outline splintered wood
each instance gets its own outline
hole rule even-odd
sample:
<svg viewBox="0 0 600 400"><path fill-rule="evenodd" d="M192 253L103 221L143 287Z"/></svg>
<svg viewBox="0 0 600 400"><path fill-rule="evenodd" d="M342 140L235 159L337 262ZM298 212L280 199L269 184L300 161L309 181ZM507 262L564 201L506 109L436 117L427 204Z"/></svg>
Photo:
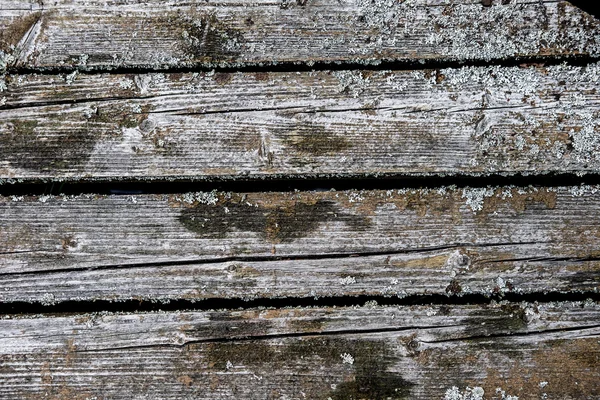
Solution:
<svg viewBox="0 0 600 400"><path fill-rule="evenodd" d="M567 1L547 0L190 0L0 0L0 399L97 400L189 399L448 400L600 400L600 143L600 21ZM357 190L335 190L337 181ZM127 181L147 190L136 194ZM303 190L293 190L293 182L303 182Z"/></svg>

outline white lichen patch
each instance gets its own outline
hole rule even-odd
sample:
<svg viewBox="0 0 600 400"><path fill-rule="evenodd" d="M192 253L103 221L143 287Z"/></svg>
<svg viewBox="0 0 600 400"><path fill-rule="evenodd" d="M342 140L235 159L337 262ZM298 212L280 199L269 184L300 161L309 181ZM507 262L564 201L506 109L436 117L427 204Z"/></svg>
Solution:
<svg viewBox="0 0 600 400"><path fill-rule="evenodd" d="M450 4L432 17L429 24L431 28L425 42L441 52L460 60L471 59L489 60L527 54L537 54L550 47L592 54L598 52L598 38L590 35L590 24L583 13L569 6L565 15L552 16L548 7L556 8L540 2L533 2L526 0L514 0L509 3L494 1L491 7L482 8L479 1L472 4ZM559 21L552 20L553 16Z"/></svg>
<svg viewBox="0 0 600 400"><path fill-rule="evenodd" d="M0 74L4 74L4 73L10 65L14 63L16 59L15 58L12 54L5 53L4 51L0 50Z"/></svg>
<svg viewBox="0 0 600 400"><path fill-rule="evenodd" d="M497 66L479 67L474 67L468 66L460 68L450 68L439 71L444 77L443 83L450 89L463 90L471 86L477 86L484 90L495 90L502 89L507 92L516 92L525 95L531 95L537 92L541 88L542 80L542 74L534 67L527 68L511 67Z"/></svg>
<svg viewBox="0 0 600 400"><path fill-rule="evenodd" d="M376 1L366 0L356 0L356 4L358 8L358 15L362 17L361 20L369 28L376 29L381 33L385 35L386 43L392 45L394 44L394 34L406 35L413 32L414 28L414 21L417 15L417 1L413 0L406 0L402 1L392 0L380 0ZM380 36L380 41L384 41L384 36Z"/></svg>
<svg viewBox="0 0 600 400"><path fill-rule="evenodd" d="M445 264L445 268L450 269L450 276L454 277L459 274L469 270L470 265L471 261L468 255L463 253L461 250L457 250L452 252L448 258Z"/></svg>
<svg viewBox="0 0 600 400"><path fill-rule="evenodd" d="M364 303L364 305L365 308L374 308L378 307L378 305L377 301L373 300L371 300Z"/></svg>
<svg viewBox="0 0 600 400"><path fill-rule="evenodd" d="M132 88L134 85L134 81L128 78L123 78L118 81L118 86L122 89L128 90Z"/></svg>
<svg viewBox="0 0 600 400"><path fill-rule="evenodd" d="M348 202L353 203L358 203L363 201L364 199L364 197L362 193L360 192L354 191L347 193L348 198Z"/></svg>
<svg viewBox="0 0 600 400"><path fill-rule="evenodd" d="M485 199L494 195L495 189L490 187L484 188L463 188L462 198L466 198L466 204L475 212L483 210L484 202Z"/></svg>
<svg viewBox="0 0 600 400"><path fill-rule="evenodd" d="M71 85L75 80L77 76L80 73L76 70L71 73L67 75L66 74L65 81L67 85Z"/></svg>
<svg viewBox="0 0 600 400"><path fill-rule="evenodd" d="M78 62L78 66L85 67L87 64L87 60L88 62L89 56L86 54L81 54L79 57Z"/></svg>
<svg viewBox="0 0 600 400"><path fill-rule="evenodd" d="M342 363L352 365L354 362L354 358L351 354L347 353L344 353L340 355L340 356L342 360Z"/></svg>
<svg viewBox="0 0 600 400"><path fill-rule="evenodd" d="M573 186L568 189L570 194L575 197L580 197L588 195L593 195L599 192L600 190L600 186L596 185L582 185L578 186Z"/></svg>
<svg viewBox="0 0 600 400"><path fill-rule="evenodd" d="M340 278L340 284L344 286L349 285L356 283L356 281L355 277L351 276L346 276L348 277Z"/></svg>
<svg viewBox="0 0 600 400"><path fill-rule="evenodd" d="M219 200L218 191L214 190L210 192L191 192L176 196L175 199L177 201L189 204L193 204L197 203L209 205L215 205Z"/></svg>
<svg viewBox="0 0 600 400"><path fill-rule="evenodd" d="M364 78L362 71L334 71L333 74L339 81L338 90L341 93L347 93L352 95L352 97L357 98L361 95L368 86L369 82L369 78Z"/></svg>
<svg viewBox="0 0 600 400"><path fill-rule="evenodd" d="M475 388L466 387L464 391L460 391L458 387L454 386L445 392L445 396L443 400L483 400L485 393L483 387L473 387Z"/></svg>
<svg viewBox="0 0 600 400"><path fill-rule="evenodd" d="M45 306L50 306L56 304L56 300L54 295L50 293L46 293L42 295L40 299L40 303Z"/></svg>
<svg viewBox="0 0 600 400"><path fill-rule="evenodd" d="M52 199L53 199L54 196L50 195L42 195L38 197L38 202L45 203L49 200Z"/></svg>

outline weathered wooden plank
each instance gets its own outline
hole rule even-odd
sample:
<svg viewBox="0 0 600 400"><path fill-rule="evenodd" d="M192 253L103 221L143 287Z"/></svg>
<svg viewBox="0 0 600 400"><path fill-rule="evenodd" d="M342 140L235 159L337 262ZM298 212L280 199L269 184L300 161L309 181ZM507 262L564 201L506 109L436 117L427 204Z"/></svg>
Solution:
<svg viewBox="0 0 600 400"><path fill-rule="evenodd" d="M516 399L594 399L600 396L600 316L598 303L588 302L560 304L509 304L481 306L335 308L227 311L25 318L0 320L0 357L2 361L0 398L107 399L157 398L164 399L264 398L315 399Z"/></svg>
<svg viewBox="0 0 600 400"><path fill-rule="evenodd" d="M40 301L44 303L76 299L185 298L227 298L333 296L368 294L483 293L598 290L598 245L600 194L595 186L563 188L506 188L369 191L270 193L205 193L181 195L98 196L0 198L0 296L3 301Z"/></svg>
<svg viewBox="0 0 600 400"><path fill-rule="evenodd" d="M600 125L599 92L600 67L597 63L583 67L559 66L537 67L473 67L427 71L332 71L293 73L201 73L185 74L9 76L7 90L0 94L4 106L0 106L0 179L100 179L123 178L156 179L198 179L214 177L331 176L395 174L408 175L515 173L583 173L600 171L600 142L596 133Z"/></svg>
<svg viewBox="0 0 600 400"><path fill-rule="evenodd" d="M514 57L570 55L598 55L598 21L565 1L494 1L492 7L486 7L478 0L420 0L387 2L358 0L334 2L324 0L294 1L280 0L198 2L113 0L107 1L83 0L60 0L44 3L41 18L30 24L35 27L32 37L20 44L13 37L3 38L3 47L15 46L24 55L16 65L20 67L37 68L61 67L94 68L141 67L158 68L201 65L208 66L235 66L251 64L334 62L341 61L375 63L385 60L487 60ZM32 5L30 0L13 1L23 7ZM13 24L23 25L23 20L11 23L4 29L12 29Z"/></svg>
<svg viewBox="0 0 600 400"><path fill-rule="evenodd" d="M478 247L458 246L454 250L424 251L398 255L345 257L310 260L233 261L205 263L185 263L181 265L139 266L127 264L99 270L51 271L24 274L14 273L0 275L0 302L36 302L48 305L68 301L82 301L99 300L120 301L129 299L167 302L179 299L195 301L204 299L241 298L245 300L288 297L311 298L368 295L372 296L455 295L482 294L488 296L503 296L508 293L595 292L600 291L600 262L596 260L572 259L548 256L538 250L540 244Z"/></svg>

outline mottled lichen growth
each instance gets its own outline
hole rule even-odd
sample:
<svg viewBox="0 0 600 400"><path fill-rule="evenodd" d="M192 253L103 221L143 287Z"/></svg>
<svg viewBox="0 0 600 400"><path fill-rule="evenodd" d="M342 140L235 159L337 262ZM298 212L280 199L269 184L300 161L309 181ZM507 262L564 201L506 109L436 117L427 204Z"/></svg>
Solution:
<svg viewBox="0 0 600 400"><path fill-rule="evenodd" d="M505 187L465 188L462 190L462 196L469 207L472 211L478 213L480 212L485 215L493 213L503 206L508 206L516 212L524 212L528 205L539 203L544 204L546 208L551 209L555 208L557 199L556 189L552 188L520 187L507 186Z"/></svg>
<svg viewBox="0 0 600 400"><path fill-rule="evenodd" d="M427 44L433 45L441 51L457 59L480 59L487 60L522 55L546 53L551 47L554 51L577 52L596 54L599 48L598 38L588 34L597 29L599 23L590 21L589 16L571 7L567 9L558 7L558 16L552 16L549 11L548 5L541 2L531 2L524 0L514 0L509 2L496 2L490 7L482 8L480 4L455 4L447 5L442 13L432 18L431 24L433 28L426 40ZM559 21L550 21L554 17ZM558 27L551 27L557 22Z"/></svg>

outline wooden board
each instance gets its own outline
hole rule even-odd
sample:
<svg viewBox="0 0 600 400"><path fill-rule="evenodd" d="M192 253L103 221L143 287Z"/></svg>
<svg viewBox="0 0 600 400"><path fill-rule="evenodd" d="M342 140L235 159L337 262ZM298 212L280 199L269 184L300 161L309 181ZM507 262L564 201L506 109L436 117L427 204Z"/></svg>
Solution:
<svg viewBox="0 0 600 400"><path fill-rule="evenodd" d="M61 180L96 179L183 179L289 177L324 177L406 175L593 173L600 172L600 143L595 132L600 125L599 90L600 65L592 64L585 66L471 67L421 71L346 71L242 73L14 75L7 78L7 90L0 95L0 178Z"/></svg>
<svg viewBox="0 0 600 400"><path fill-rule="evenodd" d="M600 307L596 302L581 303L523 304L500 304L484 306L388 307L289 309L252 309L239 311L183 312L178 313L85 315L7 319L0 320L0 357L2 361L0 393L1 398L102 399L212 399L216 398L263 399L445 399L594 399L600 397Z"/></svg>
<svg viewBox="0 0 600 400"><path fill-rule="evenodd" d="M479 188L427 190L268 193L203 193L180 195L99 196L2 198L0 202L0 297L5 301L35 301L46 303L70 300L111 299L176 299L340 296L351 295L462 294L473 293L598 291L598 235L600 231L600 194L595 186L562 188Z"/></svg>
<svg viewBox="0 0 600 400"><path fill-rule="evenodd" d="M301 63L307 64L340 62L379 63L383 60L407 60L413 62L421 60L500 60L513 57L580 55L599 56L598 21L567 2L550 0L536 1L513 0L486 7L476 0L420 0L384 2L373 2L362 0L332 2L324 0L295 1L281 0L192 2L115 0L106 1L84 0L55 0L16 20L3 21L6 30L22 32L24 26L30 27L22 37L11 35L1 40L0 47L15 47L12 66L37 69L58 68L104 69L127 68L163 68L187 66L224 66L269 65ZM32 9L37 4L30 0L12 0L10 5L19 9Z"/></svg>

